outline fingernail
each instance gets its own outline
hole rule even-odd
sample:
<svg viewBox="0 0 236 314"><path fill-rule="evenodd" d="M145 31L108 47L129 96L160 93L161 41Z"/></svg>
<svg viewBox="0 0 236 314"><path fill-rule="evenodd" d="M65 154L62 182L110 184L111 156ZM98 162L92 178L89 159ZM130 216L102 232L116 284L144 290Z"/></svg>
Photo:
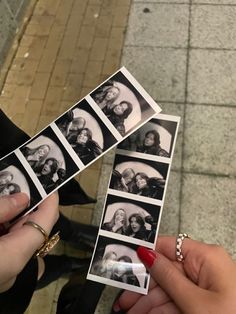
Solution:
<svg viewBox="0 0 236 314"><path fill-rule="evenodd" d="M149 268L151 268L154 262L157 257L157 253L154 251L150 249L148 249L144 247L140 246L139 248L138 246L137 252L138 256L143 263Z"/></svg>
<svg viewBox="0 0 236 314"><path fill-rule="evenodd" d="M21 208L25 207L28 203L29 201L28 196L24 193L14 193L16 194L9 195L9 199L13 206L17 208Z"/></svg>
<svg viewBox="0 0 236 314"><path fill-rule="evenodd" d="M126 312L126 311L121 309L119 302L119 300L117 300L114 304L112 308L112 310L111 314L115 314L113 313L118 314L125 314Z"/></svg>
<svg viewBox="0 0 236 314"><path fill-rule="evenodd" d="M120 305L118 300L114 303L113 307L113 311L116 313L117 313L121 310Z"/></svg>

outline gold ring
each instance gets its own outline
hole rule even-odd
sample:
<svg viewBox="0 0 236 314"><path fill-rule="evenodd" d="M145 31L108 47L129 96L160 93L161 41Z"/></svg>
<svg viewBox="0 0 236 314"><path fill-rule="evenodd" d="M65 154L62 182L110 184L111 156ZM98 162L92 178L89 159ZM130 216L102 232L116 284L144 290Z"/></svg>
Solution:
<svg viewBox="0 0 236 314"><path fill-rule="evenodd" d="M184 257L182 253L182 245L185 238L190 238L190 236L186 233L181 233L177 236L176 241L176 257L177 261L182 262L184 261Z"/></svg>
<svg viewBox="0 0 236 314"><path fill-rule="evenodd" d="M59 234L59 232L58 232L51 237L49 238L48 234L46 232L41 226L36 223L32 221L28 221L23 224L23 225L27 225L31 226L36 229L39 230L44 237L44 241L40 247L35 253L35 256L43 257L47 255L52 248L57 244L60 239Z"/></svg>
<svg viewBox="0 0 236 314"><path fill-rule="evenodd" d="M48 234L46 232L41 226L36 223L32 221L28 221L23 224L24 225L28 225L33 227L41 232L41 233L44 237L44 242L47 242L49 238Z"/></svg>

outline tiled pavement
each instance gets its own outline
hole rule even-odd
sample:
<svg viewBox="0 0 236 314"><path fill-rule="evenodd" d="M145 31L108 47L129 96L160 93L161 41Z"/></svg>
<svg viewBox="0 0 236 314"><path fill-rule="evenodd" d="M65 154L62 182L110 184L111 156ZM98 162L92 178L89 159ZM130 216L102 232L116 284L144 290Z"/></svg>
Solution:
<svg viewBox="0 0 236 314"><path fill-rule="evenodd" d="M235 209L236 171L235 157L236 153L235 136L236 106L236 49L235 32L236 0L165 0L135 1L121 0L111 1L101 0L85 1L39 0L32 17L26 29L8 75L0 104L13 119L32 135L44 126L94 87L117 68L121 61L160 104L164 113L180 115L182 119L161 224L161 232L175 234L180 230L191 234L194 238L223 244L236 258L236 213ZM86 170L80 176L81 183L95 196L99 176L98 201L94 212L92 208L66 209L67 214L80 221L98 223L107 182L113 157L112 151L104 157L101 169L100 162ZM28 313L54 313L57 296L65 279L61 279L56 283L37 293ZM109 313L107 303L116 290L110 288L105 294L96 313ZM87 184L91 176L96 183L92 186ZM66 247L68 253L78 254ZM125 35L127 19L128 27ZM63 250L62 245L58 250Z"/></svg>

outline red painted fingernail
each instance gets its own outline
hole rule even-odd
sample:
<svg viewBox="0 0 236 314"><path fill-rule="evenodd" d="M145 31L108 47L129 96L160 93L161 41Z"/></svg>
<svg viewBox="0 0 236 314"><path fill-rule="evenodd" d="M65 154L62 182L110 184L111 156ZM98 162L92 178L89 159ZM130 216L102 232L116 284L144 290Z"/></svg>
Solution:
<svg viewBox="0 0 236 314"><path fill-rule="evenodd" d="M148 249L144 247L140 246L139 248L138 246L137 252L138 256L145 265L146 266L149 268L151 268L154 262L157 257L157 253L154 251L150 249Z"/></svg>
<svg viewBox="0 0 236 314"><path fill-rule="evenodd" d="M120 307L119 300L116 300L116 301L113 306L113 311L116 313L120 312L121 308Z"/></svg>

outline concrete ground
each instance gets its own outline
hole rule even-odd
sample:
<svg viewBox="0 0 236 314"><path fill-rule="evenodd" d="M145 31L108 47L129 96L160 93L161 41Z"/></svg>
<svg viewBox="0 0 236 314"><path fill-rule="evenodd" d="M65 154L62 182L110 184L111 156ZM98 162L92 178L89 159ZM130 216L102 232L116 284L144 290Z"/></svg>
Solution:
<svg viewBox="0 0 236 314"><path fill-rule="evenodd" d="M236 202L234 197L236 188L236 147L235 143L236 99L236 22L236 0L163 0L159 1L123 0L38 0L26 27L9 70L0 100L1 107L23 128L31 135L40 130L122 65L125 65L163 109L163 113L178 115L182 118L161 222L160 233L176 234L180 231L189 233L193 238L223 245L236 259ZM79 177L80 182L91 195L97 195L98 201L95 208L88 206L62 209L68 216L83 222L99 223L104 196L112 163L114 152L110 152L101 160L84 171ZM57 295L67 279L63 278L36 293L27 313L55 313ZM109 302L118 291L113 288L107 288L98 306L97 313L109 313ZM56 253L83 254L60 243ZM93 179L94 185L90 184Z"/></svg>

